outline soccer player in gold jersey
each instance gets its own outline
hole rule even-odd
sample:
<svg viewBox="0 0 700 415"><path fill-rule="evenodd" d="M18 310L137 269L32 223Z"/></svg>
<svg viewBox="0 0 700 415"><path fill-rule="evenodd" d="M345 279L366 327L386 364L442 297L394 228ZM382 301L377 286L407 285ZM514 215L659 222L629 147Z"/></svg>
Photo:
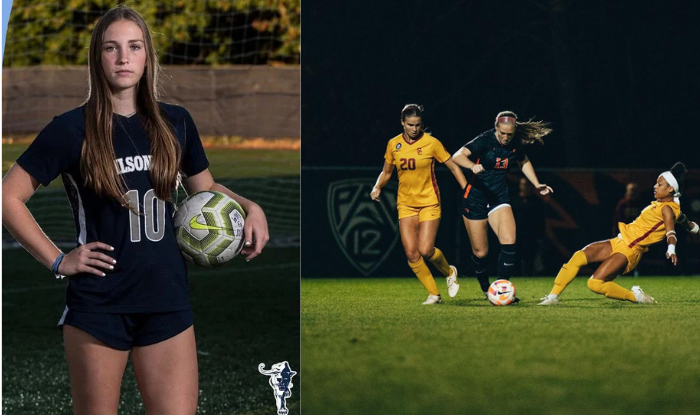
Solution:
<svg viewBox="0 0 700 415"><path fill-rule="evenodd" d="M383 168L370 195L373 200L378 201L382 188L387 184L396 168L399 182L397 201L400 234L409 265L418 278L428 291L429 295L423 305L439 304L442 299L433 277L425 261L429 261L446 277L449 297L455 297L459 289L456 267L449 264L441 251L434 246L441 215L441 200L434 169L436 161L444 164L454 175L463 190L467 184L466 180L461 170L452 160L450 155L439 140L423 130L423 107L416 104L407 104L401 112L402 133L388 141Z"/></svg>
<svg viewBox="0 0 700 415"><path fill-rule="evenodd" d="M654 196L656 200L651 202L631 224L618 223L620 232L616 238L592 243L575 253L567 264L563 265L554 282L554 286L550 294L543 298L539 305L552 305L560 303L558 297L565 288L576 276L581 267L590 263L602 262L588 281L588 288L592 291L610 298L646 304L654 303L654 298L643 292L639 286L633 286L630 291L612 281L619 275L631 272L638 264L643 253L648 251L648 246L666 239L668 245L666 256L674 265L678 264L675 249L677 241L675 224L679 223L692 233L697 234L700 228L697 223L690 221L681 213L679 204L680 190L679 182L686 170L684 165L678 161L671 169L660 174L654 187Z"/></svg>

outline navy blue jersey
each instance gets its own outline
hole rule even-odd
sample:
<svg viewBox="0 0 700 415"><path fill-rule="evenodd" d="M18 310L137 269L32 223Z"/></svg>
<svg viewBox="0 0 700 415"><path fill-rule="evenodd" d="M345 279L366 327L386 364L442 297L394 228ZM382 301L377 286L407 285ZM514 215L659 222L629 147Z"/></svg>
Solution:
<svg viewBox="0 0 700 415"><path fill-rule="evenodd" d="M471 153L469 157L474 163L483 165L484 169L481 173L472 176L469 180L469 184L474 187L486 192L500 192L505 188L507 193L507 186L506 175L509 167L516 162L521 162L526 159L526 155L523 151L519 140L513 139L508 145L504 146L499 143L495 134L495 128L481 134L464 145Z"/></svg>
<svg viewBox="0 0 700 415"><path fill-rule="evenodd" d="M176 242L172 219L174 210L174 204L157 199L149 175L151 158L149 141L140 116L125 117L115 114L113 120L113 139L116 158L115 167L126 182L127 196L133 205L138 207L139 215L111 199L97 196L93 190L85 186L80 170L81 149L85 134L84 107L79 107L56 117L46 126L29 147L16 162L45 187L61 174L74 218L78 245L99 241L114 246L114 251L104 253L117 260L114 271L105 270L105 278L85 273L70 276L67 291L67 306L75 311L116 313L165 312L190 309L186 268ZM182 107L160 103L182 148L181 172L188 176L198 174L209 166L195 125L189 113Z"/></svg>

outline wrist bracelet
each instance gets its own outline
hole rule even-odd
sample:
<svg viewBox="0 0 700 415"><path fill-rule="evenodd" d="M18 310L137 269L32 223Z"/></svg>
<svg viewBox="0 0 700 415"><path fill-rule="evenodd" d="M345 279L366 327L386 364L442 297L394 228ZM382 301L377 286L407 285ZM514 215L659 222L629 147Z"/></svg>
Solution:
<svg viewBox="0 0 700 415"><path fill-rule="evenodd" d="M60 264L65 256L65 254L61 252L57 258L56 259L51 268L51 270L54 274L58 274L58 269L60 265Z"/></svg>
<svg viewBox="0 0 700 415"><path fill-rule="evenodd" d="M693 234L698 234L698 233L700 230L700 226L696 223L694 221L694 225L690 230L690 232Z"/></svg>

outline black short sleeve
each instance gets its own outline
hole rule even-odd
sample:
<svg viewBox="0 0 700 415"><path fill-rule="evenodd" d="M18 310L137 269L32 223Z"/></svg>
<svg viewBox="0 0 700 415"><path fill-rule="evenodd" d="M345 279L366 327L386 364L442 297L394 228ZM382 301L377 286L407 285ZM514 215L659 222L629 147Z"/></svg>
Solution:
<svg viewBox="0 0 700 415"><path fill-rule="evenodd" d="M48 186L56 177L67 170L71 164L79 162L79 151L83 136L83 120L80 116L82 111L78 114L71 112L56 117L43 129L17 161L20 166L44 186Z"/></svg>
<svg viewBox="0 0 700 415"><path fill-rule="evenodd" d="M488 149L489 145L489 141L487 136L487 132L481 134L464 145L471 153L472 155L479 156Z"/></svg>

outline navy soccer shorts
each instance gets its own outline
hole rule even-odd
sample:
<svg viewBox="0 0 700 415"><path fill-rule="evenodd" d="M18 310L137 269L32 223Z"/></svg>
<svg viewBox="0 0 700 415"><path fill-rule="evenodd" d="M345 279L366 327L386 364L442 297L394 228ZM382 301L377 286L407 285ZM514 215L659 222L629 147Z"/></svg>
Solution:
<svg viewBox="0 0 700 415"><path fill-rule="evenodd" d="M505 206L510 206L510 198L506 186L505 191L501 190L497 192L484 191L473 186L469 186L465 192L465 196L462 200L462 215L468 219L473 220L482 220L487 219L490 213Z"/></svg>
<svg viewBox="0 0 700 415"><path fill-rule="evenodd" d="M161 313L128 313L124 314L79 312L66 308L57 326L61 329L65 323L84 331L113 348L126 351L134 347L151 345L171 338L193 325L193 314L191 310Z"/></svg>

